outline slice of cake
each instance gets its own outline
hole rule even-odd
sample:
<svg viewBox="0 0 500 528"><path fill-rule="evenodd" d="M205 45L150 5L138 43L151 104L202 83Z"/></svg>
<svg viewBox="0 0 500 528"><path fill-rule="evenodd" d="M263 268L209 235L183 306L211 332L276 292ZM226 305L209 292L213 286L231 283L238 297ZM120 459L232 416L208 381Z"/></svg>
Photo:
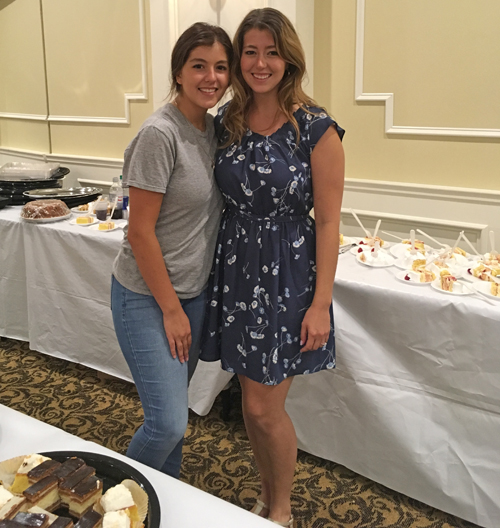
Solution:
<svg viewBox="0 0 500 528"><path fill-rule="evenodd" d="M83 459L75 457L71 457L65 461L56 469L51 474L56 477L61 481L65 478L68 477L74 473L81 467L85 465L85 461Z"/></svg>
<svg viewBox="0 0 500 528"><path fill-rule="evenodd" d="M94 510L90 510L83 515L75 525L75 528L99 528L102 524L102 515Z"/></svg>
<svg viewBox="0 0 500 528"><path fill-rule="evenodd" d="M343 234L339 233L339 245L343 245L344 243L344 238Z"/></svg>
<svg viewBox="0 0 500 528"><path fill-rule="evenodd" d="M95 469L90 466L83 465L70 475L62 480L59 484L59 492L61 504L69 507L70 502L71 498L71 491L88 478L95 475Z"/></svg>
<svg viewBox="0 0 500 528"><path fill-rule="evenodd" d="M102 497L102 482L95 476L91 476L84 480L70 491L68 502L68 509L70 514L76 517L80 517L90 509Z"/></svg>
<svg viewBox="0 0 500 528"><path fill-rule="evenodd" d="M19 512L13 519L14 522L18 523L25 528L47 528L49 524L49 519L48 515L41 513Z"/></svg>
<svg viewBox="0 0 500 528"><path fill-rule="evenodd" d="M441 289L444 291L452 292L453 290L453 283L457 280L456 277L452 276L451 273L447 270L445 269L441 271L440 275Z"/></svg>
<svg viewBox="0 0 500 528"><path fill-rule="evenodd" d="M88 216L81 216L76 218L76 223L79 224L90 224L94 222L94 220L92 217Z"/></svg>
<svg viewBox="0 0 500 528"><path fill-rule="evenodd" d="M4 520L11 519L20 511L24 511L28 506L25 497L21 496L12 496L4 505L0 507L0 520Z"/></svg>
<svg viewBox="0 0 500 528"><path fill-rule="evenodd" d="M17 471L14 481L10 489L11 492L15 494L21 494L25 489L29 487L29 482L27 474L35 467L45 461L50 459L38 454L31 454L26 456L21 465Z"/></svg>
<svg viewBox="0 0 500 528"><path fill-rule="evenodd" d="M412 262L412 268L415 272L416 271L420 268L424 267L426 263L426 260L424 259L417 259Z"/></svg>
<svg viewBox="0 0 500 528"><path fill-rule="evenodd" d="M29 481L30 485L48 476L61 466L61 463L55 460L50 459L43 462L28 472L27 476Z"/></svg>
<svg viewBox="0 0 500 528"><path fill-rule="evenodd" d="M115 223L110 221L111 222L101 222L98 227L99 230L105 231L109 230L114 229L115 225Z"/></svg>
<svg viewBox="0 0 500 528"><path fill-rule="evenodd" d="M49 475L27 488L23 493L29 504L29 507L37 506L50 512L56 509L60 504L60 500L58 488L58 480L54 475Z"/></svg>
<svg viewBox="0 0 500 528"><path fill-rule="evenodd" d="M494 282L492 282L491 285L491 294L494 296L500 297L500 285Z"/></svg>

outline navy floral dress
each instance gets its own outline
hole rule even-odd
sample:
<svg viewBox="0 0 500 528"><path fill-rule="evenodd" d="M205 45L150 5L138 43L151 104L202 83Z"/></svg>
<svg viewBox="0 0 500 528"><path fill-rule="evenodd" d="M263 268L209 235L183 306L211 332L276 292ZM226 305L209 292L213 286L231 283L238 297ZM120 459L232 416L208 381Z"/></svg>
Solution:
<svg viewBox="0 0 500 528"><path fill-rule="evenodd" d="M222 368L230 372L242 374L257 382L274 386L292 375L312 373L335 367L335 350L333 316L331 309L331 330L327 344L318 350L301 353L300 336L302 320L313 299L316 275L315 254L315 224L309 213L313 207L313 194L310 161L312 150L329 127L333 125L342 139L344 132L321 108L309 108L312 114L298 108L294 115L299 125L300 139L298 144L295 130L289 121L270 136L263 136L248 130L240 145L233 144L218 152L215 173L217 182L226 200L226 207L221 223L208 293L208 305L201 359L205 361L221 360ZM224 142L225 130L222 122L227 105L221 108L215 121L217 136Z"/></svg>

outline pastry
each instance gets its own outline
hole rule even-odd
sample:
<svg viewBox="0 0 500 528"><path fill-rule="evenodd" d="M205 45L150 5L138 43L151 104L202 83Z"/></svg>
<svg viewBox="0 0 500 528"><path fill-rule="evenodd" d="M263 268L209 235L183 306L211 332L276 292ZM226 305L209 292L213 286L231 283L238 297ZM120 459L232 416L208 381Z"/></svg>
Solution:
<svg viewBox="0 0 500 528"><path fill-rule="evenodd" d="M365 237L358 243L361 244L368 245L372 247L375 246L376 242L379 242L381 248L384 244L384 241L379 237L378 236L374 238L372 237Z"/></svg>
<svg viewBox="0 0 500 528"><path fill-rule="evenodd" d="M73 522L71 518L60 516L58 516L49 526L48 528L73 528Z"/></svg>
<svg viewBox="0 0 500 528"><path fill-rule="evenodd" d="M423 254L425 254L425 245L423 241L419 240L416 239L414 242L414 247ZM411 247L411 240L407 239L405 239L400 243L410 245ZM412 247L408 248L411 249L411 248Z"/></svg>
<svg viewBox="0 0 500 528"><path fill-rule="evenodd" d="M440 276L441 289L444 291L452 292L453 290L453 283L457 280L456 277L452 276L450 272L445 269L441 271Z"/></svg>
<svg viewBox="0 0 500 528"><path fill-rule="evenodd" d="M110 221L111 222L101 222L98 227L99 229L104 231L113 229L115 227L115 223Z"/></svg>
<svg viewBox="0 0 500 528"><path fill-rule="evenodd" d="M72 457L63 462L52 474L53 476L57 477L60 481L76 472L79 468L85 465L85 461L80 458Z"/></svg>
<svg viewBox="0 0 500 528"><path fill-rule="evenodd" d="M126 513L122 511L114 511L106 513L103 518L103 528L131 528L131 523L130 519Z"/></svg>
<svg viewBox="0 0 500 528"><path fill-rule="evenodd" d="M43 478L49 475L58 468L61 464L60 462L50 459L43 462L28 472L27 476L30 484L37 482Z"/></svg>
<svg viewBox="0 0 500 528"><path fill-rule="evenodd" d="M20 511L24 511L27 507L27 503L26 499L22 496L12 496L4 505L0 507L0 520L10 519L16 515Z"/></svg>
<svg viewBox="0 0 500 528"><path fill-rule="evenodd" d="M82 482L91 476L95 475L95 469L86 465L80 467L70 475L62 480L59 484L59 493L62 505L69 506L71 495L71 491Z"/></svg>
<svg viewBox="0 0 500 528"><path fill-rule="evenodd" d="M50 512L56 509L60 504L60 498L58 488L58 480L54 475L50 475L37 482L27 488L23 493L30 506L37 506Z"/></svg>
<svg viewBox="0 0 500 528"><path fill-rule="evenodd" d="M54 199L45 199L41 200L36 200L26 203L23 207L21 213L21 218L32 219L43 219L61 217L68 215L70 211L66 204L63 201Z"/></svg>
<svg viewBox="0 0 500 528"><path fill-rule="evenodd" d="M79 224L90 224L94 222L94 220L92 217L88 216L81 216L76 218L76 223Z"/></svg>
<svg viewBox="0 0 500 528"><path fill-rule="evenodd" d="M85 479L72 489L68 498L68 509L70 514L76 517L80 517L87 511L92 508L95 503L101 498L102 492L102 482L96 476L92 476Z"/></svg>
<svg viewBox="0 0 500 528"><path fill-rule="evenodd" d="M49 519L48 515L41 513L19 512L12 520L17 523L26 528L47 528L49 524Z"/></svg>
<svg viewBox="0 0 500 528"><path fill-rule="evenodd" d="M14 495L9 491L2 485L0 485L0 508L4 506Z"/></svg>
<svg viewBox="0 0 500 528"><path fill-rule="evenodd" d="M102 515L94 510L90 510L83 515L75 525L75 528L99 528L102 523Z"/></svg>
<svg viewBox="0 0 500 528"><path fill-rule="evenodd" d="M105 513L106 512L117 511L123 509L129 508L135 505L131 492L123 484L119 484L107 490L105 494L101 497L100 503Z"/></svg>
<svg viewBox="0 0 500 528"><path fill-rule="evenodd" d="M45 461L50 459L38 454L31 454L25 457L21 465L18 469L13 483L10 489L11 492L15 494L21 494L29 486L29 482L27 474L35 467Z"/></svg>

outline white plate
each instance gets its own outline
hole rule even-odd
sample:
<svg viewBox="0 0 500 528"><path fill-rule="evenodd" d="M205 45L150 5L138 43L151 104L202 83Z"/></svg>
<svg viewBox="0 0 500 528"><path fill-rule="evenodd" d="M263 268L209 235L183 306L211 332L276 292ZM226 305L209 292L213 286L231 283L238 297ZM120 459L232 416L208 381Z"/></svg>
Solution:
<svg viewBox="0 0 500 528"><path fill-rule="evenodd" d="M78 223L76 218L71 220L69 223L69 224L84 227L89 227L99 222L94 216L91 223L82 224ZM89 214L88 216L90 216Z"/></svg>
<svg viewBox="0 0 500 528"><path fill-rule="evenodd" d="M354 240L352 238L344 236L344 244L339 245L339 249L341 249L349 246L353 244L354 244Z"/></svg>
<svg viewBox="0 0 500 528"><path fill-rule="evenodd" d="M85 214L89 215L91 214L89 210L85 211L79 210L78 207L74 207L70 209L72 210L71 211L76 214L81 214L85 215Z"/></svg>
<svg viewBox="0 0 500 528"><path fill-rule="evenodd" d="M390 247L390 253L396 258L400 258L404 255L406 251L410 251L410 245L408 244L397 243ZM427 254L428 253L434 250L433 249L433 248L429 246L424 244L424 248Z"/></svg>
<svg viewBox="0 0 500 528"><path fill-rule="evenodd" d="M405 278L408 274L408 271L401 271L403 272L398 272L395 276L397 279L407 284L413 285L416 286L425 286L431 284L428 282L421 282L418 280L414 280L412 276L409 275L410 276L410 280L405 279Z"/></svg>
<svg viewBox="0 0 500 528"><path fill-rule="evenodd" d="M500 297L492 295L491 292L491 282L481 281L474 283L472 286L476 291L480 292L497 301L500 302Z"/></svg>
<svg viewBox="0 0 500 528"><path fill-rule="evenodd" d="M63 216L46 218L35 219L33 218L25 218L21 216L22 219L27 222L32 223L50 223L59 221L67 219L71 217L72 213L71 212Z"/></svg>
<svg viewBox="0 0 500 528"><path fill-rule="evenodd" d="M356 258L357 262L358 262L363 265L370 267L383 268L392 266L394 262L394 258L393 257L388 255L387 257L390 259L390 263L370 263L361 261L359 257L362 255L360 253Z"/></svg>
<svg viewBox="0 0 500 528"><path fill-rule="evenodd" d="M471 285L459 280L456 281L454 285L454 291L451 292L443 290L442 291L440 278L439 278L431 282L431 287L439 292L451 295L459 296L470 295L474 293L472 290Z"/></svg>
<svg viewBox="0 0 500 528"><path fill-rule="evenodd" d="M362 246L368 244L360 244L360 242L364 240L364 237L351 237L354 243L358 244ZM393 246L394 244L393 242L389 242L383 239L381 240L384 240L384 244L382 247L382 249L387 249Z"/></svg>
<svg viewBox="0 0 500 528"><path fill-rule="evenodd" d="M105 230L99 230L99 222L90 226L89 229L97 231L104 233L112 231L119 229L122 229L126 224L126 222L116 223L118 222L114 221L115 225L115 227L111 229Z"/></svg>
<svg viewBox="0 0 500 528"><path fill-rule="evenodd" d="M412 268L412 263L408 264L405 265L403 260L401 258L397 258L395 261L394 265L400 269L405 270L411 270Z"/></svg>

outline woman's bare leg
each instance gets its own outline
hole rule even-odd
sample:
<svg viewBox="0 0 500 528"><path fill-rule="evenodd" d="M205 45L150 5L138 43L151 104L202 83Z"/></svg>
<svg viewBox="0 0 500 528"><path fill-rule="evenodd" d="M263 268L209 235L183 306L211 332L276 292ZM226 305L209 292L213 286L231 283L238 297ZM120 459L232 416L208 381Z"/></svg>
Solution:
<svg viewBox="0 0 500 528"><path fill-rule="evenodd" d="M282 522L289 521L291 514L290 496L292 488L297 454L296 434L292 423L285 409L285 401L291 384L292 377L275 386L267 386L254 381L244 376L239 376L243 399L243 412L245 423L262 481L262 499L269 507L269 516L274 520Z"/></svg>

